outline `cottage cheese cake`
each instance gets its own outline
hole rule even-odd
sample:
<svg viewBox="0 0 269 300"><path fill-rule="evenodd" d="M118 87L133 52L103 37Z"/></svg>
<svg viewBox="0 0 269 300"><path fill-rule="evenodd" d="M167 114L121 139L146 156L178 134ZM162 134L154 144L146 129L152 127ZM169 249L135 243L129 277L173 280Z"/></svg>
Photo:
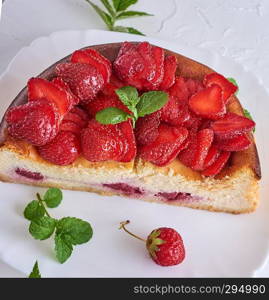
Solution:
<svg viewBox="0 0 269 300"><path fill-rule="evenodd" d="M9 107L1 123L0 140L0 177L2 181L49 187L95 192L100 194L126 196L143 200L193 208L233 213L242 213L254 211L258 203L258 189L261 176L258 154L252 132L255 123L244 116L243 108L235 95L236 86L208 67L176 53L145 43L126 42L92 46L78 50L50 67L36 78L31 78Z"/></svg>

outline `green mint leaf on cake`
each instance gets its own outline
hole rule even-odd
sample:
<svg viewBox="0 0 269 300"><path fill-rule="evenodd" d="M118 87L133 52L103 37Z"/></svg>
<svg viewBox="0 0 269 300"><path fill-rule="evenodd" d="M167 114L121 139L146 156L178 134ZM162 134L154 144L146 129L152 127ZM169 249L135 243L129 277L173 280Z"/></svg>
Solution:
<svg viewBox="0 0 269 300"><path fill-rule="evenodd" d="M137 11L127 10L131 5L136 4L139 0L100 0L104 8L104 10L90 0L85 0L96 12L100 17L106 25L108 29L112 31L129 33L131 34L144 35L143 33L133 27L119 26L115 24L119 20L130 18L138 17L153 16L146 12L141 11Z"/></svg>
<svg viewBox="0 0 269 300"><path fill-rule="evenodd" d="M73 251L73 246L64 236L57 234L55 236L55 247L56 257L60 263L64 263L71 255Z"/></svg>
<svg viewBox="0 0 269 300"><path fill-rule="evenodd" d="M133 126L135 127L135 123L138 118L152 113L162 108L167 102L169 97L167 93L160 91L152 91L144 93L140 97L136 88L129 86L125 86L115 91L121 101L132 113L131 115L118 108L113 107L109 107L99 111L96 115L95 119L100 123L105 125L110 124L117 124L127 120L127 119L131 118L133 122Z"/></svg>
<svg viewBox="0 0 269 300"><path fill-rule="evenodd" d="M32 221L29 227L29 231L30 233L35 239L42 240L48 239L53 233L55 229L56 224L56 220L52 218L45 216L41 217Z"/></svg>
<svg viewBox="0 0 269 300"><path fill-rule="evenodd" d="M37 200L33 200L27 205L24 211L24 217L29 220L32 221L32 220L40 218L44 216L45 214L45 210L43 206Z"/></svg>
<svg viewBox="0 0 269 300"><path fill-rule="evenodd" d="M64 236L66 236L66 240L67 240L73 245L79 245L87 242L92 238L93 232L91 225L87 222L77 218L71 217L66 217L62 219L57 223L57 227L56 234Z"/></svg>
<svg viewBox="0 0 269 300"><path fill-rule="evenodd" d="M244 109L244 113L245 117L246 117L251 120L253 120L253 119L250 113L247 109ZM253 134L255 131L255 126L253 129Z"/></svg>
<svg viewBox="0 0 269 300"><path fill-rule="evenodd" d="M99 123L104 124L117 124L127 120L129 118L131 118L131 116L127 113L122 110L115 107L109 107L100 111L96 114L96 119Z"/></svg>
<svg viewBox="0 0 269 300"><path fill-rule="evenodd" d="M28 277L29 278L41 278L41 275L39 270L38 261L36 261L33 267L32 271Z"/></svg>
<svg viewBox="0 0 269 300"><path fill-rule="evenodd" d="M151 92L144 93L141 97L137 107L138 116L141 117L152 113L159 110L160 109L167 103L168 99L168 94L164 92L158 91L149 91Z"/></svg>
<svg viewBox="0 0 269 300"><path fill-rule="evenodd" d="M237 86L238 89L237 90L235 93L235 95L237 95L239 91L239 87L238 84L234 78L230 77L226 79L228 80L236 86Z"/></svg>
<svg viewBox="0 0 269 300"><path fill-rule="evenodd" d="M44 200L46 204L49 208L54 208L56 207L61 203L62 199L62 191L60 189L56 188L49 188L45 194L44 196Z"/></svg>
<svg viewBox="0 0 269 300"><path fill-rule="evenodd" d="M24 213L25 218L31 221L29 227L29 232L32 236L34 238L38 240L45 240L52 236L55 231L55 247L56 257L60 263L64 263L72 254L74 245L79 245L87 242L92 238L93 232L91 225L86 221L73 217L65 217L59 220L52 218L46 208L46 207L53 208L57 207L61 202L63 197L61 189L51 188L46 191L43 200L39 193L36 194L37 199L30 202L25 208Z"/></svg>

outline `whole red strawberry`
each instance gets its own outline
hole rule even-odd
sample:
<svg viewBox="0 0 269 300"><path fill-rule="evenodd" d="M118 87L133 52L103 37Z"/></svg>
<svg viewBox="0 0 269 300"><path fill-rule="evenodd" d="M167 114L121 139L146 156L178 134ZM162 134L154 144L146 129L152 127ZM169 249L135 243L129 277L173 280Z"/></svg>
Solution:
<svg viewBox="0 0 269 300"><path fill-rule="evenodd" d="M171 266L179 264L185 259L185 249L183 241L179 233L175 230L171 228L163 227L153 230L148 237L147 240L145 240L127 230L124 226L130 223L128 220L120 223L120 229L124 229L127 233L140 240L146 242L146 246L149 253L152 259L158 264L162 266Z"/></svg>

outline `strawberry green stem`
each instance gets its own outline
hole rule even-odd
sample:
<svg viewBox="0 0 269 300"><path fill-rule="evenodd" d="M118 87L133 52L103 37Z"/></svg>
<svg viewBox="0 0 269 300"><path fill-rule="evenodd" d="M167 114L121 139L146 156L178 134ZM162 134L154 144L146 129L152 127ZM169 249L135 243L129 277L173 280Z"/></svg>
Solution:
<svg viewBox="0 0 269 300"><path fill-rule="evenodd" d="M144 242L148 242L146 240L132 233L128 230L126 229L125 225L129 224L131 222L128 220L126 221L124 221L120 223L120 225L119 229L122 229L130 235Z"/></svg>
<svg viewBox="0 0 269 300"><path fill-rule="evenodd" d="M39 202L43 207L47 216L50 218L51 218L51 217L46 209L46 208L43 203L43 201L39 193L36 194L36 195Z"/></svg>

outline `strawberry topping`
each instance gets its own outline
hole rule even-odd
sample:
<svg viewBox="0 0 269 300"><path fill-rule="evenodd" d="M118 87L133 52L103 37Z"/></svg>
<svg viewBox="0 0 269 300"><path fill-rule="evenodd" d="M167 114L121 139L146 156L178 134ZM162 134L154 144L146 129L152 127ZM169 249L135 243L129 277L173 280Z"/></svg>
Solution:
<svg viewBox="0 0 269 300"><path fill-rule="evenodd" d="M232 83L223 76L221 74L215 73L209 73L211 74L207 74L204 78L204 83L206 87L209 87L215 84L219 86L222 90L222 98L225 104L226 103L227 103L231 95L235 93L236 92L238 88Z"/></svg>
<svg viewBox="0 0 269 300"><path fill-rule="evenodd" d="M210 166L216 161L219 156L221 151L217 149L214 145L212 145L209 150L207 155L204 161L204 169L208 168Z"/></svg>
<svg viewBox="0 0 269 300"><path fill-rule="evenodd" d="M6 118L8 125L8 131L10 135L16 138L25 140L30 143L37 146L43 145L47 143L53 139L56 135L58 131L59 123L59 116L57 108L53 102L49 102L45 99L41 99L11 108L7 113Z"/></svg>
<svg viewBox="0 0 269 300"><path fill-rule="evenodd" d="M231 152L224 152L226 151L222 152L212 165L207 168L203 171L201 173L202 175L207 176L214 176L218 174L224 167L228 160L230 156Z"/></svg>
<svg viewBox="0 0 269 300"><path fill-rule="evenodd" d="M240 134L228 139L224 139L218 138L215 140L215 145L218 149L226 151L241 151L246 149L251 145L251 141L247 136L246 134Z"/></svg>
<svg viewBox="0 0 269 300"><path fill-rule="evenodd" d="M177 60L175 56L170 55L170 56L165 57L164 64L164 72L163 79L161 83L159 88L162 90L166 90L168 89L174 84L175 80L175 75L177 67Z"/></svg>
<svg viewBox="0 0 269 300"><path fill-rule="evenodd" d="M42 158L54 164L59 165L68 165L75 161L79 155L80 151L80 145L78 137L74 133L67 131L60 131L56 137L49 143L43 146L37 148L39 153Z"/></svg>
<svg viewBox="0 0 269 300"><path fill-rule="evenodd" d="M139 150L141 158L151 162L159 166L165 166L175 158L178 154L181 149L181 147L188 135L188 130L182 127L179 128L170 126L165 124L161 124L158 129L159 129L159 134L157 138L151 143L141 147Z"/></svg>
<svg viewBox="0 0 269 300"><path fill-rule="evenodd" d="M189 101L189 107L195 114L204 118L212 119L214 120L219 119L225 115L226 111L226 110L222 97L222 89L217 85L214 84L198 92L191 97Z"/></svg>
<svg viewBox="0 0 269 300"><path fill-rule="evenodd" d="M96 69L93 65L82 63L63 63L57 65L55 69L57 75L63 79L69 86L72 92L82 101L86 103L92 100L96 95L104 86L104 80L102 75L99 70Z"/></svg>

